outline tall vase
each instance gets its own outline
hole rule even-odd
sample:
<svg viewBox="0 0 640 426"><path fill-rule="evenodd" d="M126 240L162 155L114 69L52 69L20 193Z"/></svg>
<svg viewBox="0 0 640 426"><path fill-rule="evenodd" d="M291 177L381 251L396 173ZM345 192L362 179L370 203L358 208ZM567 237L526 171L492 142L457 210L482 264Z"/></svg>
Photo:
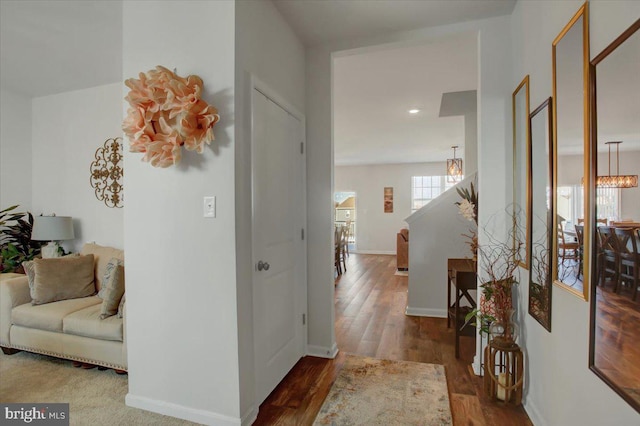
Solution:
<svg viewBox="0 0 640 426"><path fill-rule="evenodd" d="M514 344L517 338L519 330L518 326L515 320L515 309L510 309L507 315L498 315L498 317L489 327L490 340L504 343L505 345Z"/></svg>

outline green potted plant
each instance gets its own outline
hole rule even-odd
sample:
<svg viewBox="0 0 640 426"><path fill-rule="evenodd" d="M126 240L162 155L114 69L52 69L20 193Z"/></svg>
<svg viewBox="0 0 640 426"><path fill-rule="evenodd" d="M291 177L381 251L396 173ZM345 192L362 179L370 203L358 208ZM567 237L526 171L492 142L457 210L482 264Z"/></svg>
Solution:
<svg viewBox="0 0 640 426"><path fill-rule="evenodd" d="M0 272L16 272L23 273L22 262L27 261L39 256L42 242L31 240L31 236L34 219L30 212L17 212L18 205L14 205L0 211Z"/></svg>

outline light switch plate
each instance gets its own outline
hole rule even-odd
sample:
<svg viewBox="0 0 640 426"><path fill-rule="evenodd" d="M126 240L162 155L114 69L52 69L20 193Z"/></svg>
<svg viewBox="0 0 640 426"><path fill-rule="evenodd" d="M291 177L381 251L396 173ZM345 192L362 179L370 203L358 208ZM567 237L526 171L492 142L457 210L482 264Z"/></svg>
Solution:
<svg viewBox="0 0 640 426"><path fill-rule="evenodd" d="M208 218L215 218L216 216L216 201L215 196L205 196L203 200L203 217Z"/></svg>

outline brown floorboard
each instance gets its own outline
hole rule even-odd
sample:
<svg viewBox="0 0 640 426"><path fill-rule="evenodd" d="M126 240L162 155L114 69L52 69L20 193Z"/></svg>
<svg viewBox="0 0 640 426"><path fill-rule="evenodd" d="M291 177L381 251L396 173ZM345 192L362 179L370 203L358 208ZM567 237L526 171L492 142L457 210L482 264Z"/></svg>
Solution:
<svg viewBox="0 0 640 426"><path fill-rule="evenodd" d="M522 407L516 407L490 401L482 396L482 379L473 375L469 367L475 354L475 342L473 337L461 337L459 360L454 356L454 334L452 329L447 329L446 319L406 316L404 312L406 305L408 277L395 276L395 256L350 254L347 264L347 271L336 280L335 307L335 321L336 339L340 352L334 360L311 357L303 357L260 407L258 418L253 425L308 425L312 424L341 368L347 353L371 357L439 364L445 365L454 425L510 425L532 425Z"/></svg>

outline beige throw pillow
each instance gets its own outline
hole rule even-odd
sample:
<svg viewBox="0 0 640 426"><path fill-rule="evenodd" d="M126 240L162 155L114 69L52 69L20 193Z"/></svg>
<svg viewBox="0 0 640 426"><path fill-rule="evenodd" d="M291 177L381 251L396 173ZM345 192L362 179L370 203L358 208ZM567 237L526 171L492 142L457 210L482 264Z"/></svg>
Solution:
<svg viewBox="0 0 640 426"><path fill-rule="evenodd" d="M118 307L117 316L118 318L122 318L124 317L124 313L126 298L126 292L122 297L120 303Z"/></svg>
<svg viewBox="0 0 640 426"><path fill-rule="evenodd" d="M102 286L98 295L103 299L100 318L104 319L110 316L117 314L120 302L125 291L124 270L123 262L116 258L112 258L106 266L104 275L102 278Z"/></svg>
<svg viewBox="0 0 640 426"><path fill-rule="evenodd" d="M34 284L32 296L32 305L38 305L63 300L90 296L95 294L94 275L94 259L92 254L86 256L64 257L59 258L37 259L34 260L35 270Z"/></svg>
<svg viewBox="0 0 640 426"><path fill-rule="evenodd" d="M26 275L27 275L30 292L31 297L33 300L34 296L34 292L35 272L35 265L33 260L29 261L22 262L22 265Z"/></svg>

